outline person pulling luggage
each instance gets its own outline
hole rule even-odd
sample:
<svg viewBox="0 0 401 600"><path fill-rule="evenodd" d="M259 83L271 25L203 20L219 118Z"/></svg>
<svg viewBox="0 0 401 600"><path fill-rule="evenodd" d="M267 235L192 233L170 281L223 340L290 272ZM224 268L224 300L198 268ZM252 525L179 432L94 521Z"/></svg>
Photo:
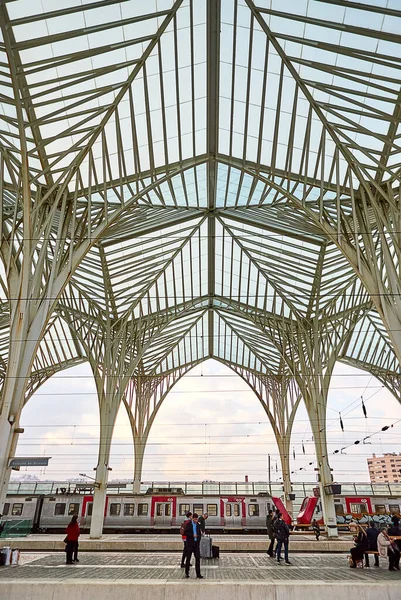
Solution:
<svg viewBox="0 0 401 600"><path fill-rule="evenodd" d="M186 548L187 550L185 568L185 572L186 578L189 578L190 561L192 554L194 554L195 560L195 569L197 578L202 579L203 577L200 571L200 551L201 529L198 520L198 514L193 512L192 520L187 522L185 526Z"/></svg>

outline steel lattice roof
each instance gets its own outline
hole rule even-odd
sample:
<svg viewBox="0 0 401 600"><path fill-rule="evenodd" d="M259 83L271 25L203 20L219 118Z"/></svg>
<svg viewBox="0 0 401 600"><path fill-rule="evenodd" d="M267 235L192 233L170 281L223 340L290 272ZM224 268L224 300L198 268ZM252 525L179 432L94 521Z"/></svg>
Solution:
<svg viewBox="0 0 401 600"><path fill-rule="evenodd" d="M401 14L391 3L338 0L176 0L94 0L18 0L1 4L2 39L0 46L0 134L3 235L17 264L24 254L23 213L31 203L32 269L37 272L32 301L45 297L49 279L69 266L71 273L34 365L32 389L55 369L82 360L90 350L102 361L105 339L124 324L127 369L140 348L144 352L133 368L158 377L179 372L211 356L238 370L270 377L290 375L288 347L319 323L323 361L348 338L341 355L347 361L380 374L399 374L399 367L376 308L340 246L341 236L358 237L354 232L356 206L365 201L361 183L396 194L400 183L400 120ZM3 291L3 317L0 331L1 371L7 360L7 291ZM367 219L375 241L375 212ZM5 280L10 258L3 254Z"/></svg>

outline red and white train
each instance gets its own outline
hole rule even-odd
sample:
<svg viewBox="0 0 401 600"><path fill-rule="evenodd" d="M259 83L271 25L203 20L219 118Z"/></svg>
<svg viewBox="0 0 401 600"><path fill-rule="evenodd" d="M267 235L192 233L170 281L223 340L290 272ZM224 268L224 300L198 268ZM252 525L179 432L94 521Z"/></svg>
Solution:
<svg viewBox="0 0 401 600"><path fill-rule="evenodd" d="M107 496L104 517L104 532L177 531L187 511L208 514L207 529L217 531L265 532L266 515L270 509L280 508L287 523L306 525L314 518L322 522L322 511L320 498L311 496L304 499L300 509L293 519L287 512L280 498L263 493L256 495L227 495L219 494L197 495L185 494L181 488L160 489L151 488L144 494L114 493ZM9 494L3 510L3 521L31 520L33 531L56 531L63 530L73 514L78 514L81 526L84 531L89 529L91 521L93 504L93 494L82 491L66 492L62 487L58 493L33 495ZM392 514L400 514L401 494L399 497L385 496L335 496L334 500L338 525L346 525L352 520L364 523L372 519L378 522L389 522Z"/></svg>

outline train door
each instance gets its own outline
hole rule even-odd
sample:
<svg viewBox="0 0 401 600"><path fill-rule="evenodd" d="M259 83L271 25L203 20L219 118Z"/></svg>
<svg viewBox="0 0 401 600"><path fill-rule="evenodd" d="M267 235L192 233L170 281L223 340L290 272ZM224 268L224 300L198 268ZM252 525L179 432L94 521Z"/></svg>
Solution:
<svg viewBox="0 0 401 600"><path fill-rule="evenodd" d="M91 523L91 519L93 510L93 495L88 495L83 497L82 508L80 523L86 527L89 527ZM107 514L108 502L110 498L106 497L104 512L104 518Z"/></svg>
<svg viewBox="0 0 401 600"><path fill-rule="evenodd" d="M233 501L225 503L225 527L241 527L242 520L241 517L241 501Z"/></svg>
<svg viewBox="0 0 401 600"><path fill-rule="evenodd" d="M155 525L171 525L172 507L172 502L158 502L155 506Z"/></svg>
<svg viewBox="0 0 401 600"><path fill-rule="evenodd" d="M166 497L161 496L159 497L152 497L151 512L151 522L156 526L172 527L171 526L176 517L176 505L177 501L176 497Z"/></svg>

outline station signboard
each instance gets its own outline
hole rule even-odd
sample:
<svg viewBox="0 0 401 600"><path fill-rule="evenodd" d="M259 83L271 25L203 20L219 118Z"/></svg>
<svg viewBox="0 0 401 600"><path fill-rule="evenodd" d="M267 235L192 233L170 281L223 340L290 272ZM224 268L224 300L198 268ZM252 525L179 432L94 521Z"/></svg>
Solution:
<svg viewBox="0 0 401 600"><path fill-rule="evenodd" d="M17 467L26 466L48 466L49 461L51 457L12 457L9 462L9 467L13 468Z"/></svg>

